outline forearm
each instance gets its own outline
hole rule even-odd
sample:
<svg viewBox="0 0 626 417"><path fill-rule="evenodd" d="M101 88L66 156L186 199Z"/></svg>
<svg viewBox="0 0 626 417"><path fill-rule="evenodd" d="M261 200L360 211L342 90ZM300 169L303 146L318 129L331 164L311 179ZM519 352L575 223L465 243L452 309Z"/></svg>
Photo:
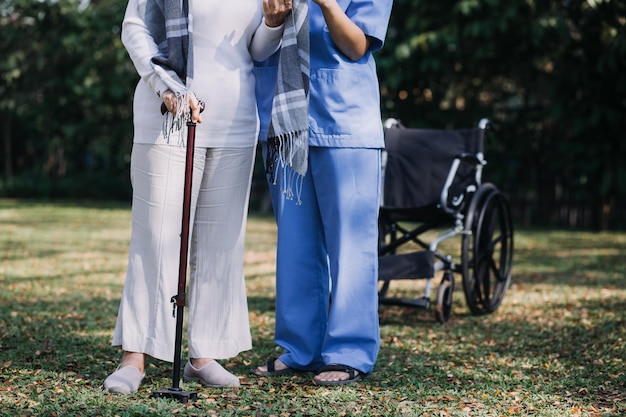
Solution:
<svg viewBox="0 0 626 417"><path fill-rule="evenodd" d="M262 61L266 59L279 49L281 43L284 25L282 24L276 27L271 27L266 24L264 20L257 29L253 37L249 48L252 58L257 61Z"/></svg>
<svg viewBox="0 0 626 417"><path fill-rule="evenodd" d="M345 13L339 6L336 0L313 0L321 9L329 30L330 35L337 48L350 59L354 61L358 60L366 54L369 48L370 40L365 34Z"/></svg>
<svg viewBox="0 0 626 417"><path fill-rule="evenodd" d="M291 0L263 0L263 20L257 29L253 37L249 48L252 58L257 61L262 61L268 58L280 48L283 32L285 19L291 10L292 5Z"/></svg>

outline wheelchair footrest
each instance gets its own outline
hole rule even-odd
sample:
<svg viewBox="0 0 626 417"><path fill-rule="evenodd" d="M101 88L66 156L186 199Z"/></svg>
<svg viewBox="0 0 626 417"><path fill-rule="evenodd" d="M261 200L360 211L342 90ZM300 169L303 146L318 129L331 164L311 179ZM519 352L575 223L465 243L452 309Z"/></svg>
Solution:
<svg viewBox="0 0 626 417"><path fill-rule="evenodd" d="M379 269L378 267L379 280L402 279L409 279L430 278L434 277L434 256L432 252L428 251L420 251L411 253L379 256Z"/></svg>
<svg viewBox="0 0 626 417"><path fill-rule="evenodd" d="M430 309L430 300L426 297L411 299L401 298L385 297L379 299L379 304L394 305L405 306L421 308L426 309Z"/></svg>

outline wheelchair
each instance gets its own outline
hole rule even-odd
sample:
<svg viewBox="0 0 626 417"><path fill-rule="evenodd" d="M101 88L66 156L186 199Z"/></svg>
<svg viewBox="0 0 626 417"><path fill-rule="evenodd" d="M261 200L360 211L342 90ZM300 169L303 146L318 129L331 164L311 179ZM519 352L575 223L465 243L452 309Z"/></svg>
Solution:
<svg viewBox="0 0 626 417"><path fill-rule="evenodd" d="M461 277L464 296L471 313L477 315L492 313L499 307L510 285L513 256L514 232L508 200L493 183L482 183L482 173L486 163L483 153L483 146L487 132L491 130L490 122L484 118L475 129L443 130L407 128L396 120L385 120L385 148L382 153L382 184L379 217L379 303L431 309L432 280L441 277L435 299L435 317L441 323L447 323L452 313L452 296L455 286L455 274ZM392 280L426 279L422 296L407 296L405 290L399 298L389 295ZM452 252L441 250L442 243L457 236L461 238Z"/></svg>

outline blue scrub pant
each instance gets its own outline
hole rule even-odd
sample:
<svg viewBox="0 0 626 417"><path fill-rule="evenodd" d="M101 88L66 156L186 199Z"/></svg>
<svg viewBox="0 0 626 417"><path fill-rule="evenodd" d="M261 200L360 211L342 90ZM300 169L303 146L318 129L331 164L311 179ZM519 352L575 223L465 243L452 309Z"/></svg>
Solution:
<svg viewBox="0 0 626 417"><path fill-rule="evenodd" d="M366 373L372 372L380 347L378 308L378 219L380 188L380 149L310 147L309 167L302 184L301 205L296 204L297 198L286 200L281 193L280 168L276 184L269 184L278 228L276 279L276 317L275 342L285 350L279 359L289 367L304 370L316 370L326 364L344 364Z"/></svg>

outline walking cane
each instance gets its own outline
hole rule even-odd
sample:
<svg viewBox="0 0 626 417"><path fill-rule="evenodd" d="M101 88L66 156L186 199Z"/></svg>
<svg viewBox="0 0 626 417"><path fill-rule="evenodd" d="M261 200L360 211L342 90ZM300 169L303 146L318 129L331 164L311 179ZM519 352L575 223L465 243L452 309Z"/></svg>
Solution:
<svg viewBox="0 0 626 417"><path fill-rule="evenodd" d="M152 393L152 398L174 398L183 403L197 399L197 393L184 390L180 387L180 381L182 341L184 310L186 299L186 283L188 250L191 197L196 123L192 122L190 118L187 122L187 143L185 169L181 235L178 284L178 293L172 297L170 301L174 304L173 309L173 313L176 317L175 349L172 379L172 386L168 388L157 390ZM164 102L161 107L162 115L167 111ZM200 111L204 110L204 103L200 102Z"/></svg>

